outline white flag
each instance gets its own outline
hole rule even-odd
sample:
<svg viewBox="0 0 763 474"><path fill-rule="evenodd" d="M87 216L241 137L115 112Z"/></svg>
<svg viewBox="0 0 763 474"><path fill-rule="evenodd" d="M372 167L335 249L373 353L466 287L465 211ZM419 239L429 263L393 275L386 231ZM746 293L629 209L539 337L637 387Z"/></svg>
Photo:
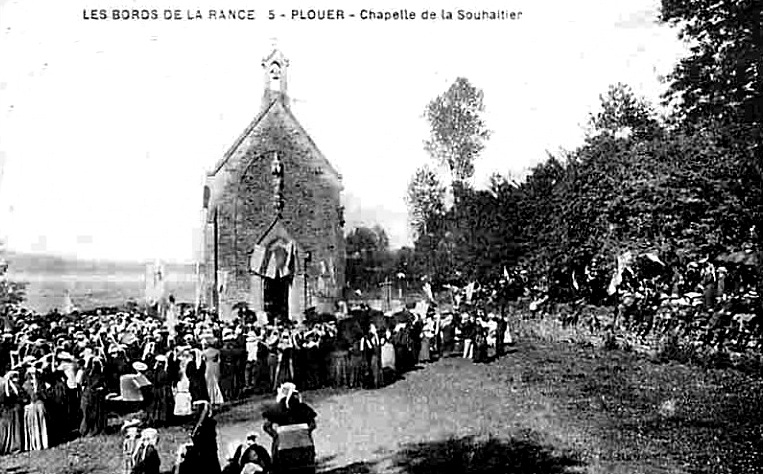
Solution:
<svg viewBox="0 0 763 474"><path fill-rule="evenodd" d="M474 294L475 286L476 282L472 282L465 287L466 295L466 300L467 304L471 304L473 295Z"/></svg>
<svg viewBox="0 0 763 474"><path fill-rule="evenodd" d="M429 301L434 301L432 290L430 283L426 283L423 287L423 289Z"/></svg>

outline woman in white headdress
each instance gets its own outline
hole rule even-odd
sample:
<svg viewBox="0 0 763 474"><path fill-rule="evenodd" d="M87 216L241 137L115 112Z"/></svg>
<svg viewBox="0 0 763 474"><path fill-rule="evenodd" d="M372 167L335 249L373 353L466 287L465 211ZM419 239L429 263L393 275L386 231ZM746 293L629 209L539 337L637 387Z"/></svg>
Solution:
<svg viewBox="0 0 763 474"><path fill-rule="evenodd" d="M43 403L44 393L44 388L39 380L37 371L35 367L29 367L27 370L26 379L23 388L28 398L29 402L24 408L24 449L28 451L48 449L48 434L45 408Z"/></svg>
<svg viewBox="0 0 763 474"><path fill-rule="evenodd" d="M155 357L154 367L151 371L152 393L147 411L149 422L153 427L159 427L167 425L173 412L174 396L172 392L170 374L168 368L168 356L161 354Z"/></svg>
<svg viewBox="0 0 763 474"><path fill-rule="evenodd" d="M84 374L82 380L82 390L80 398L80 406L82 413L82 418L79 429L80 436L97 435L103 432L107 424L106 420L105 401L106 378L103 372L103 365L101 357L93 357L86 365Z"/></svg>
<svg viewBox="0 0 763 474"><path fill-rule="evenodd" d="M23 429L23 419L24 415L23 402L23 395L19 386L19 373L15 370L11 370L6 375L2 384L2 391L0 391L0 455L22 451L24 434Z"/></svg>
<svg viewBox="0 0 763 474"><path fill-rule="evenodd" d="M275 405L264 411L263 417L266 421L262 429L273 438L273 442L271 451L274 470L298 470L303 469L314 472L315 466L315 451L312 433L317 426L315 420L317 415L313 409L303 402L293 383L284 383L279 387Z"/></svg>
<svg viewBox="0 0 763 474"><path fill-rule="evenodd" d="M141 436L140 443L135 451L133 460L134 466L132 470L132 474L159 474L160 470L160 458L156 446L158 442L158 433L156 429L148 428L141 431Z"/></svg>

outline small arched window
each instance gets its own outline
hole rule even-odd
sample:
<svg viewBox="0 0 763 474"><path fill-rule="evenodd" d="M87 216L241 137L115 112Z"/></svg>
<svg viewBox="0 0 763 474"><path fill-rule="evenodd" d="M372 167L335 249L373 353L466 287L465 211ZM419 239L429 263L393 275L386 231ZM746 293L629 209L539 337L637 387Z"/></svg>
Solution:
<svg viewBox="0 0 763 474"><path fill-rule="evenodd" d="M278 62L274 61L270 65L268 72L269 76L269 80L270 90L275 91L281 91L281 74L282 76L281 66Z"/></svg>

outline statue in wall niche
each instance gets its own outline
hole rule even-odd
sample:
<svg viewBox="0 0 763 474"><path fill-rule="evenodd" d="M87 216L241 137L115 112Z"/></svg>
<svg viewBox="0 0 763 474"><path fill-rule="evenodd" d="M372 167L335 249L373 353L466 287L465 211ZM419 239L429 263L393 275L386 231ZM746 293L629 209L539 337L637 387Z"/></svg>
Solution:
<svg viewBox="0 0 763 474"><path fill-rule="evenodd" d="M284 207L284 199L283 195L284 183L284 165L277 152L273 152L273 159L271 167L271 174L273 175L274 197L274 206L277 214L280 216Z"/></svg>
<svg viewBox="0 0 763 474"><path fill-rule="evenodd" d="M281 159L277 152L273 152L273 158L271 172L273 176L277 178L279 177L283 177L283 164Z"/></svg>
<svg viewBox="0 0 763 474"><path fill-rule="evenodd" d="M337 209L339 226L343 228L345 224L345 220L344 213L345 209L344 206L339 206Z"/></svg>

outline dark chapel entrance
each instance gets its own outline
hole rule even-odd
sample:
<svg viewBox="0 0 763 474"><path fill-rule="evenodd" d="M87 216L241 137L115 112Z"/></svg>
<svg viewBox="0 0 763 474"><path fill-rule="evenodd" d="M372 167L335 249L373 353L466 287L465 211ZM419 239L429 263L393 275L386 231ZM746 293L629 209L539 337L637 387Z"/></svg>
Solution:
<svg viewBox="0 0 763 474"><path fill-rule="evenodd" d="M264 309L268 316L269 321L271 324L276 321L283 321L288 320L289 311L288 308L289 288L291 283L291 277L283 277L281 278L264 278L263 299Z"/></svg>

